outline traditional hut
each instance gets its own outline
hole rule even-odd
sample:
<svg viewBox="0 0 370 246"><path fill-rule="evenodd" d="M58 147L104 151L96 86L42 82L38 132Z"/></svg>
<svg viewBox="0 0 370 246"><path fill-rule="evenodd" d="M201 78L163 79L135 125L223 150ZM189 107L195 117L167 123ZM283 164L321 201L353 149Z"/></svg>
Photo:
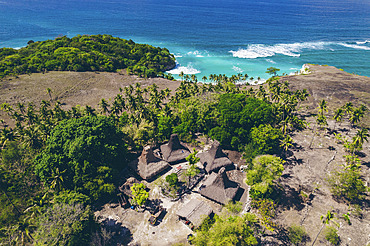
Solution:
<svg viewBox="0 0 370 246"><path fill-rule="evenodd" d="M209 199L221 204L226 204L230 200L234 199L239 189L239 184L230 180L227 175L223 166L218 173L212 172L203 183L200 188L199 191L200 194Z"/></svg>
<svg viewBox="0 0 370 246"><path fill-rule="evenodd" d="M132 193L131 188L135 183L140 183L136 178L132 177L131 177L126 180L126 181L123 185L119 187L120 192L121 192L128 197L132 197Z"/></svg>
<svg viewBox="0 0 370 246"><path fill-rule="evenodd" d="M172 134L168 143L160 146L160 147L164 161L165 160L171 164L175 164L180 162L185 161L185 159L190 153L189 149L182 144L179 139L177 134Z"/></svg>
<svg viewBox="0 0 370 246"><path fill-rule="evenodd" d="M197 199L192 199L187 203L183 206L180 209L177 213L180 219L187 221L190 221L194 226L195 227L199 227L207 216L212 216L213 212L212 208L204 202Z"/></svg>
<svg viewBox="0 0 370 246"><path fill-rule="evenodd" d="M216 172L221 168L223 167L227 169L228 168L233 166L233 163L222 150L220 146L220 144L216 139L209 150L205 152L199 153L197 155L200 159L200 161L203 165L208 174L209 173L213 172L212 171Z"/></svg>
<svg viewBox="0 0 370 246"><path fill-rule="evenodd" d="M160 158L154 154L153 149L151 146L146 146L143 150L143 151L140 157L132 162L131 165L132 168L137 171L137 172L142 178L146 180L150 180L157 175L162 172L171 167L170 166L167 161L165 161Z"/></svg>

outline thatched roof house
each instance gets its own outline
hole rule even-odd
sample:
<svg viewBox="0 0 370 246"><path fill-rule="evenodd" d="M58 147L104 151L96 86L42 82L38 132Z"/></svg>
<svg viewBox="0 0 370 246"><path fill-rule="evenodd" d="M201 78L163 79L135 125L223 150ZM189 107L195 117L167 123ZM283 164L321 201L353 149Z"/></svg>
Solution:
<svg viewBox="0 0 370 246"><path fill-rule="evenodd" d="M152 179L155 176L169 168L170 168L170 166L167 162L163 160L158 156L154 154L153 149L151 146L146 146L143 150L141 156L130 164L133 169L137 171L137 172L143 179L148 180Z"/></svg>
<svg viewBox="0 0 370 246"><path fill-rule="evenodd" d="M179 139L177 134L172 134L168 143L160 146L160 147L164 161L165 160L171 164L175 164L180 162L185 161L185 159L190 153L189 149L182 144Z"/></svg>
<svg viewBox="0 0 370 246"><path fill-rule="evenodd" d="M200 188L199 193L205 197L218 203L222 204L226 204L230 200L234 199L239 189L239 184L230 180L227 176L226 171L225 173L225 168L221 168L218 173L212 172L204 182Z"/></svg>
<svg viewBox="0 0 370 246"><path fill-rule="evenodd" d="M132 197L132 193L131 188L135 183L140 183L136 178L132 177L131 177L126 180L126 181L123 185L119 187L119 190L128 197Z"/></svg>
<svg viewBox="0 0 370 246"><path fill-rule="evenodd" d="M196 199L193 199L181 207L177 214L181 219L187 220L189 221L196 227L200 226L203 221L206 217L211 215L213 212L212 208L204 202Z"/></svg>
<svg viewBox="0 0 370 246"><path fill-rule="evenodd" d="M221 168L223 167L227 168L233 166L233 163L222 150L220 146L220 144L216 139L209 150L205 152L199 153L197 155L200 159L200 161L203 165L208 174L209 173L213 171L216 172Z"/></svg>

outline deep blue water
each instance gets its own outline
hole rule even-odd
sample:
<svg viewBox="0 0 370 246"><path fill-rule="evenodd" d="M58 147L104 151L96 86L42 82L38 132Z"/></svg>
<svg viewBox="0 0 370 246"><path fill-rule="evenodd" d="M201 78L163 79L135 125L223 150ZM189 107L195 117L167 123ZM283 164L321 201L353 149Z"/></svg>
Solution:
<svg viewBox="0 0 370 246"><path fill-rule="evenodd" d="M370 76L370 0L266 0L262 1L250 0L121 0L0 0L0 47L23 47L31 39L35 41L55 38L60 35L74 36L78 34L107 34L167 48L176 56L179 64L178 68L170 72L174 74L181 72L194 73L199 77L213 73L230 75L242 72L254 77L267 78L266 68L272 66L280 68L281 72L290 73L300 69L304 63L326 64L336 66L348 72Z"/></svg>

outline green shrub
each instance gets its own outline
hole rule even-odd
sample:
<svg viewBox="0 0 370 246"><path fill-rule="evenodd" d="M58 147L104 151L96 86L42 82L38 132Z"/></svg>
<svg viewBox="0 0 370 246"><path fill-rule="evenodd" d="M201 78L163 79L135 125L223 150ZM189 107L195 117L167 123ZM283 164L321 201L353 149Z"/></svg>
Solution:
<svg viewBox="0 0 370 246"><path fill-rule="evenodd" d="M247 178L246 183L251 186L250 192L250 196L254 199L256 199L268 197L272 194L274 185L274 180L276 180L281 176L284 169L283 165L284 161L281 158L270 155L264 155L254 158L249 168L246 175Z"/></svg>
<svg viewBox="0 0 370 246"><path fill-rule="evenodd" d="M347 168L339 172L335 172L332 176L328 178L329 185L333 196L340 199L344 199L350 202L357 202L363 199L364 196L363 193L366 192L366 187L361 177L360 170L356 168L354 169Z"/></svg>
<svg viewBox="0 0 370 246"><path fill-rule="evenodd" d="M305 242L306 240L307 234L305 228L301 226L293 225L292 226L288 228L288 232L289 232L288 236L290 241L293 245L300 245L300 244Z"/></svg>
<svg viewBox="0 0 370 246"><path fill-rule="evenodd" d="M229 201L225 206L227 210L231 212L231 213L235 213L236 214L240 213L243 207L243 204L241 202L237 201L233 202L235 201Z"/></svg>
<svg viewBox="0 0 370 246"><path fill-rule="evenodd" d="M167 176L166 177L166 182L172 187L176 186L178 182L178 175L175 173L173 173Z"/></svg>
<svg viewBox="0 0 370 246"><path fill-rule="evenodd" d="M339 245L340 241L339 235L337 233L337 229L331 226L329 226L325 229L324 233L325 239L330 243L333 245Z"/></svg>

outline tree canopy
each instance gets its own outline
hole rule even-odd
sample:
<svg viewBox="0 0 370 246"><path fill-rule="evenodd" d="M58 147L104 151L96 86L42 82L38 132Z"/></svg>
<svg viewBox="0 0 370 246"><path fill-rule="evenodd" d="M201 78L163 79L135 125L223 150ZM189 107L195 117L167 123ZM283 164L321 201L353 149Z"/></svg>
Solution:
<svg viewBox="0 0 370 246"><path fill-rule="evenodd" d="M35 173L46 183L51 183L54 176L57 172L63 172L62 176L64 181L62 185L67 189L74 190L90 196L95 201L105 194L108 194L115 190L112 183L114 171L123 164L125 159L126 147L123 141L123 134L117 130L115 126L107 117L86 116L81 118L65 120L55 127L46 143L46 148L35 158Z"/></svg>
<svg viewBox="0 0 370 246"><path fill-rule="evenodd" d="M236 216L227 217L229 218L216 217L215 222L211 227L209 226L201 227L196 236L192 239L191 243L198 246L217 245L230 245L228 246L237 245L243 246L252 245L257 245L258 243L256 236L255 238L256 230L256 226L257 220L255 215L251 214L246 214L242 217Z"/></svg>
<svg viewBox="0 0 370 246"><path fill-rule="evenodd" d="M220 125L210 130L210 135L219 141L224 146L234 149L242 148L248 142L250 131L253 127L274 122L274 115L271 105L259 99L248 97L244 94L227 94L221 94L217 109L219 113L218 124Z"/></svg>
<svg viewBox="0 0 370 246"><path fill-rule="evenodd" d="M259 198L268 197L272 193L274 185L273 182L281 176L284 169L283 165L284 161L281 158L269 155L262 155L264 156L259 156L252 160L252 164L247 173L247 181L246 179L247 184L251 186L250 193L251 197L255 199L255 198Z"/></svg>
<svg viewBox="0 0 370 246"><path fill-rule="evenodd" d="M130 40L126 40L114 37L110 35L79 35L70 39L65 36L50 40L35 42L31 42L25 47L18 50L7 48L0 48L0 78L11 75L50 71L114 71L128 68L129 71L144 77L154 77L175 66L175 57L165 48L154 47L146 44L138 44Z"/></svg>

